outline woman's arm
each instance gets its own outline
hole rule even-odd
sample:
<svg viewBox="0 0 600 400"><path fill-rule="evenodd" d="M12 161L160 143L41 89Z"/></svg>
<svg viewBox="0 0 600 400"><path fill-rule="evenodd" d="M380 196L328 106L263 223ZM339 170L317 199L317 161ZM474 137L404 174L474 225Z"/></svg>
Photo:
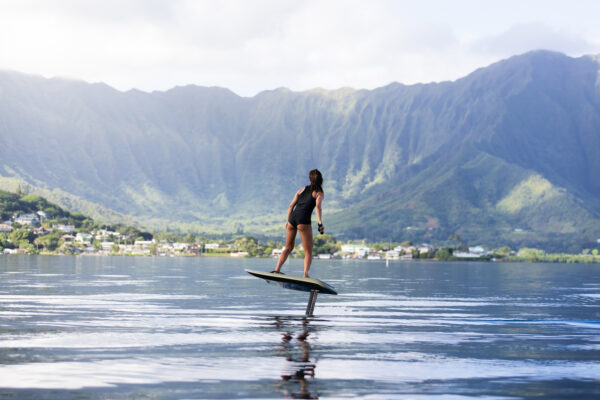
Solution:
<svg viewBox="0 0 600 400"><path fill-rule="evenodd" d="M319 226L318 230L321 233L325 232L322 224L322 202L324 197L324 193L323 192L319 192L317 193L316 204L316 213Z"/></svg>

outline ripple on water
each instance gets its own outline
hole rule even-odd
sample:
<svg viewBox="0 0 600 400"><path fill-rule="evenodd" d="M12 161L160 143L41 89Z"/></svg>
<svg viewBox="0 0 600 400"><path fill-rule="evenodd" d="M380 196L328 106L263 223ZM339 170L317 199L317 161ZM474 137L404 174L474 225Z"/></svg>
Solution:
<svg viewBox="0 0 600 400"><path fill-rule="evenodd" d="M283 395L327 398L342 397L379 398L500 399L505 393L525 398L533 382L542 382L543 388L563 386L568 393L575 393L585 382L599 382L600 339L597 312L599 297L585 281L600 280L600 274L587 267L578 272L575 265L568 275L535 265L520 269L512 265L419 264L417 268L400 264L379 271L373 264L354 262L315 263L315 276L340 286L340 296L319 296L314 318L303 318L308 294L275 289L240 271L260 265L264 260L111 259L111 267L102 266L102 259L52 258L53 266L27 267L27 274L2 274L2 282L16 284L0 295L0 386L3 394L19 399L22 389L76 389L84 398L111 398L111 394L124 393L122 397L195 398L209 385L215 397L271 398ZM535 294L522 284L533 270L538 283ZM185 395L185 382L200 390L194 395ZM584 388L583 397L593 398L597 393ZM61 398L62 392L44 392L50 398ZM60 264L63 260L76 260L77 266ZM302 260L290 261L300 271ZM561 392L547 392L555 398L561 398ZM163 395L167 388L177 395ZM338 279L352 273L352 279Z"/></svg>

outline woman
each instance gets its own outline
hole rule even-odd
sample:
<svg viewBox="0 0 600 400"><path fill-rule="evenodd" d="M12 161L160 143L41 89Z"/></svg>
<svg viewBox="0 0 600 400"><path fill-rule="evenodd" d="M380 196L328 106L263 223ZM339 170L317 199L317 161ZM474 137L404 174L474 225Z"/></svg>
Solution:
<svg viewBox="0 0 600 400"><path fill-rule="evenodd" d="M325 231L322 222L322 209L321 207L324 196L322 185L323 179L319 170L314 169L309 172L310 185L304 187L297 191L289 207L286 225L286 244L281 254L275 270L272 272L279 273L282 266L294 248L296 235L299 230L305 253L304 266L304 277L308 278L308 272L310 268L312 260L313 237L311 223L311 215L316 206L316 211L318 223L318 230L321 234Z"/></svg>

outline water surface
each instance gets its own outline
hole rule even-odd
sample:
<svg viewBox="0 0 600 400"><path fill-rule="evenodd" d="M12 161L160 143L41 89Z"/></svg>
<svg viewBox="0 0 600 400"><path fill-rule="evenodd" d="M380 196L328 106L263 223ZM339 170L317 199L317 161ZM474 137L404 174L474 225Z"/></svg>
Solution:
<svg viewBox="0 0 600 400"><path fill-rule="evenodd" d="M339 296L319 295L313 318L304 318L308 293L285 290L244 273L244 268L271 270L274 261L256 259L94 257L0 256L0 399L102 399L291 398L438 399L600 398L600 265L392 262L387 268L385 262L315 260L310 274L336 286ZM290 260L283 271L301 275L301 260Z"/></svg>

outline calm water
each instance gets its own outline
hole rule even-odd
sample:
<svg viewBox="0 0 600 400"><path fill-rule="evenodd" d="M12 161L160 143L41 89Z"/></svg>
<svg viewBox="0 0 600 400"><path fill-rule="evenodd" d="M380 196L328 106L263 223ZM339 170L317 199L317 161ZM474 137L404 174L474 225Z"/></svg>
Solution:
<svg viewBox="0 0 600 400"><path fill-rule="evenodd" d="M313 319L303 317L309 293L288 291L245 274L244 268L270 270L275 262L261 259L0 256L0 399L109 399L296 398L432 399L600 398L600 265L456 263L399 263L315 260L311 273L337 287L340 296L319 295ZM284 272L301 274L300 260L291 260Z"/></svg>

